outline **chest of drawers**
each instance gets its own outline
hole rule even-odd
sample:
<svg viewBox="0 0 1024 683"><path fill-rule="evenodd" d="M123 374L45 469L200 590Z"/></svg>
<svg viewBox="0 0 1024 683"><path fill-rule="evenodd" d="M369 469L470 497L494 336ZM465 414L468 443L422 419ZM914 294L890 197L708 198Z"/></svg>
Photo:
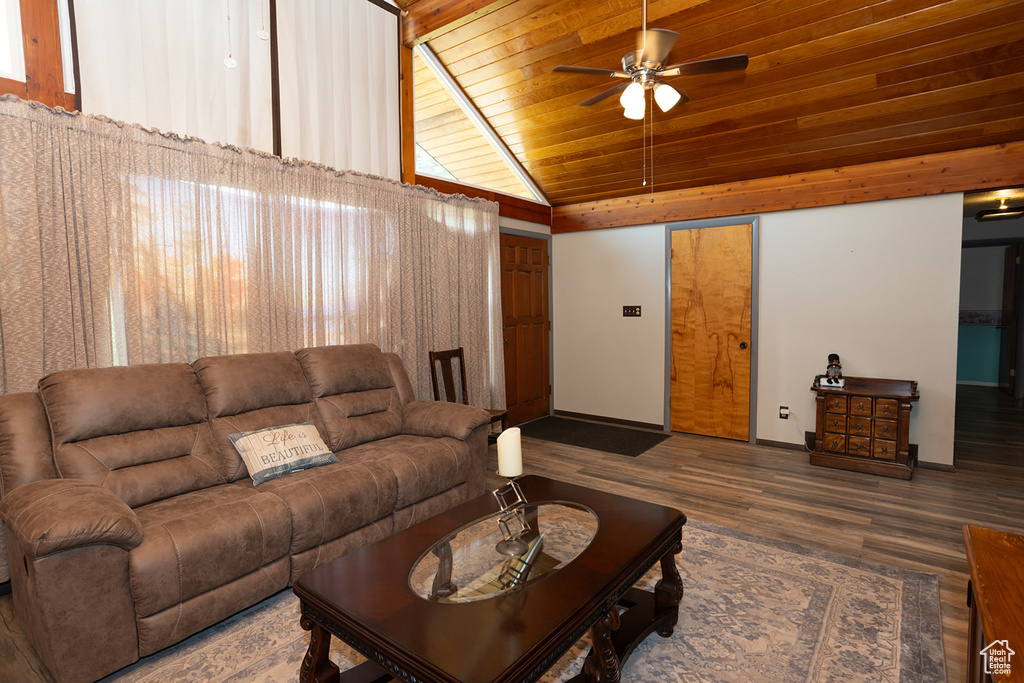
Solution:
<svg viewBox="0 0 1024 683"><path fill-rule="evenodd" d="M827 466L907 479L911 479L916 461L916 446L909 444L909 431L912 402L919 399L916 381L847 377L844 388L830 388L821 384L819 375L810 389L816 392L816 413L815 446L810 459L812 464Z"/></svg>

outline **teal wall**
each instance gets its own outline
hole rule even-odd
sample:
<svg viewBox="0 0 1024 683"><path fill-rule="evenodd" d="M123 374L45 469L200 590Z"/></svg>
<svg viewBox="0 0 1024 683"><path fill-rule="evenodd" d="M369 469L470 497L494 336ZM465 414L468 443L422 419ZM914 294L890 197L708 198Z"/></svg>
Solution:
<svg viewBox="0 0 1024 683"><path fill-rule="evenodd" d="M957 382L977 382L997 384L998 380L1000 341L1000 329L992 326L968 325L959 326L957 362Z"/></svg>

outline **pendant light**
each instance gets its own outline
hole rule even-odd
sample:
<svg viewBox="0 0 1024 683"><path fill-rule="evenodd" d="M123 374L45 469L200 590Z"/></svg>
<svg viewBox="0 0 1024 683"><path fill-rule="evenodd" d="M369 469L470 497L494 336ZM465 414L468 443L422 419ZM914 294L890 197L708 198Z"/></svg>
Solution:
<svg viewBox="0 0 1024 683"><path fill-rule="evenodd" d="M636 120L643 120L646 106L645 101L645 90L643 85L638 82L633 82L629 84L620 97L620 103L624 109L624 117Z"/></svg>
<svg viewBox="0 0 1024 683"><path fill-rule="evenodd" d="M668 112L681 98L680 93L670 85L666 83L657 83L654 88L654 98L662 112Z"/></svg>

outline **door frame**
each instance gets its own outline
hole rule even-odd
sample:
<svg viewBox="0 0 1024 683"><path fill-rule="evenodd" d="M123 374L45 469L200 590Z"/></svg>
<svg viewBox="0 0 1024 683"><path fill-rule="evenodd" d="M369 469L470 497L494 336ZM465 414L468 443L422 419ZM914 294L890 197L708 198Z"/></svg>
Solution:
<svg viewBox="0 0 1024 683"><path fill-rule="evenodd" d="M664 421L665 431L671 431L671 389L672 321L671 301L672 287L672 233L676 231L750 224L751 228L751 313L749 415L748 440L750 444L756 444L757 406L757 397L759 314L759 216L722 218L668 223L665 228L665 258L666 278L665 301L665 322Z"/></svg>
<svg viewBox="0 0 1024 683"><path fill-rule="evenodd" d="M549 379L548 384L550 388L549 403L549 415L554 413L554 364L553 353L554 349L552 316L553 308L553 277L552 268L553 258L552 249L553 243L552 234L503 226L499 224L499 235L504 234L521 237L540 239L547 241L547 252L548 262L547 266L548 330L548 359ZM504 372L504 356L502 366ZM499 291L499 302L501 294ZM502 345L504 355L504 344Z"/></svg>

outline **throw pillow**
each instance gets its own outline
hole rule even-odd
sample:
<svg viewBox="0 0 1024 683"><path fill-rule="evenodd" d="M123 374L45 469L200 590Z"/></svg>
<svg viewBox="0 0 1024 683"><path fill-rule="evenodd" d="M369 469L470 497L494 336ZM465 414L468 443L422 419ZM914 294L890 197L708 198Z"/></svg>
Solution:
<svg viewBox="0 0 1024 683"><path fill-rule="evenodd" d="M246 432L230 434L229 438L242 458L255 485L295 471L339 462L337 458L327 447L321 438L313 422L287 425Z"/></svg>

